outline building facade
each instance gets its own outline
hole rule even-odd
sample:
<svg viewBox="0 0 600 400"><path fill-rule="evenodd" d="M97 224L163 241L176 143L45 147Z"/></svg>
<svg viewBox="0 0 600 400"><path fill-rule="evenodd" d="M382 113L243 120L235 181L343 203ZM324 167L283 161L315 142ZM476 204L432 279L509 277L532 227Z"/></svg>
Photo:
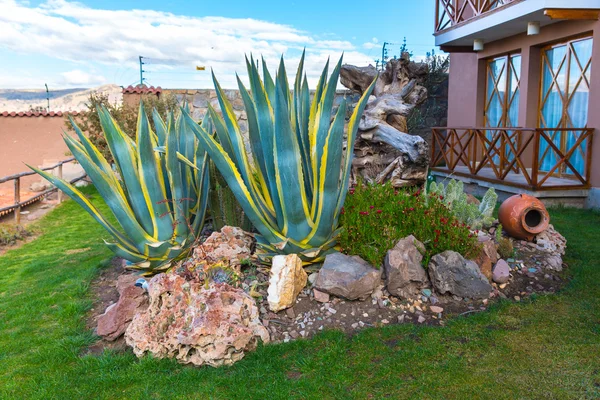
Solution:
<svg viewBox="0 0 600 400"><path fill-rule="evenodd" d="M448 126L433 130L432 172L440 177L452 176L482 188L493 186L506 194L527 192L545 200L600 207L600 138L594 138L600 123L600 0L437 0L435 27L436 44L451 54L449 89Z"/></svg>

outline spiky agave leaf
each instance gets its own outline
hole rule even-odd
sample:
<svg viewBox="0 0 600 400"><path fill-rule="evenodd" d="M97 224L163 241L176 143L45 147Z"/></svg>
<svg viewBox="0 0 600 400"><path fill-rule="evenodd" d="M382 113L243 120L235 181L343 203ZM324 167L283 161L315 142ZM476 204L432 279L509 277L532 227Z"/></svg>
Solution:
<svg viewBox="0 0 600 400"><path fill-rule="evenodd" d="M102 128L115 163L116 174L101 154L71 119L79 141L67 135L63 136L66 144L86 172L102 198L116 218L119 226L113 225L76 187L57 177L33 167L29 167L52 183L79 204L110 233L114 241L107 242L107 246L117 255L134 263L133 267L151 274L168 268L170 261L178 258L185 254L202 229L208 198L209 176L207 168L207 156L202 147L198 145L190 125L198 125L181 114L176 120L171 112L167 121L163 121L158 113L152 113L157 133L152 131L142 104L140 104L135 142L129 138L105 108L98 109ZM211 130L210 119L206 118L203 123L203 130ZM185 156L186 163L181 162L179 158Z"/></svg>
<svg viewBox="0 0 600 400"><path fill-rule="evenodd" d="M294 84L290 87L282 57L274 81L264 62L262 79L254 59L246 60L250 85L248 90L238 78L238 85L247 115L249 142L253 157L248 156L233 108L213 73L213 79L222 116L209 107L209 113L214 120L218 141L202 127L194 126L192 130L220 172L251 222L260 234L257 238L261 258L267 262L273 254L298 254L306 263L322 260L336 245L338 231L338 220L348 188L352 156L359 120L376 81L366 90L353 112L348 124L346 148L344 152L344 130L346 111L346 100L342 101L332 121L336 91L342 60L337 63L328 79L329 62L325 66L312 100L304 71L304 57L303 53ZM190 114L184 112L184 118L191 122Z"/></svg>

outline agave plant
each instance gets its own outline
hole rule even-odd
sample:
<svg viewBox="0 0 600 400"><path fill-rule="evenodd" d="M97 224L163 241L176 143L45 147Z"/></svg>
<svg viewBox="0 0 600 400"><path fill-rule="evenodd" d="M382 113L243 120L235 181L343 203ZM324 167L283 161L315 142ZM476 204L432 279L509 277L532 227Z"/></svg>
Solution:
<svg viewBox="0 0 600 400"><path fill-rule="evenodd" d="M167 269L170 261L184 254L202 229L207 205L209 182L206 153L198 146L190 126L198 124L180 115L176 120L171 112L166 123L155 110L153 114L156 132L152 131L144 108L140 105L135 142L128 137L105 108L98 109L101 123L110 151L114 159L114 169L72 120L71 121L79 141L68 135L64 135L64 139L71 152L84 169L106 204L114 215L121 229L113 224L73 185L48 173L30 166L35 171L56 186L80 205L113 236L114 242L107 242L107 246L117 255L133 263L133 267L151 274ZM203 131L211 131L208 118L203 121Z"/></svg>
<svg viewBox="0 0 600 400"><path fill-rule="evenodd" d="M274 80L262 59L263 75L262 80L253 58L246 60L250 84L249 91L238 78L238 85L247 115L250 152L246 150L245 144L232 107L213 73L214 84L223 117L210 106L208 112L213 121L217 137L202 127L194 126L192 130L220 172L248 217L258 232L259 257L266 262L275 254L298 254L305 263L319 261L335 247L338 233L338 220L346 196L358 122L373 88L374 82L365 92L355 108L348 123L346 148L344 152L344 129L347 104L344 98L332 118L336 89L342 62L341 57L328 80L329 61L325 66L311 101L307 78L303 71L304 59L303 53L297 72L292 92L289 85L282 57ZM187 121L192 120L188 113L183 113Z"/></svg>

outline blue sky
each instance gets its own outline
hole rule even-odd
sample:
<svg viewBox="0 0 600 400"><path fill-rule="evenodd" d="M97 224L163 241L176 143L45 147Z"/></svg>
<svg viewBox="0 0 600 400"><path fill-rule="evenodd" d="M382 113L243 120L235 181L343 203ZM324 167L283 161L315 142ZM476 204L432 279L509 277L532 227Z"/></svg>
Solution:
<svg viewBox="0 0 600 400"><path fill-rule="evenodd" d="M124 86L139 83L138 54L146 57L145 74L148 84L165 87L205 88L211 86L209 69L213 67L224 87L234 87L236 71L244 78L244 54L264 55L271 67L283 53L290 71L296 66L302 48L306 47L308 80L314 83L328 55L336 59L344 52L346 62L358 65L366 65L381 57L381 48L384 41L393 43L388 54L397 54L404 37L415 56L422 56L434 47L433 26L434 0L333 1L329 0L279 1L181 1L87 0L76 2L65 0L30 1L0 0L0 88L42 88L45 82L52 88L89 87L112 83ZM195 65L207 66L207 72L195 72Z"/></svg>

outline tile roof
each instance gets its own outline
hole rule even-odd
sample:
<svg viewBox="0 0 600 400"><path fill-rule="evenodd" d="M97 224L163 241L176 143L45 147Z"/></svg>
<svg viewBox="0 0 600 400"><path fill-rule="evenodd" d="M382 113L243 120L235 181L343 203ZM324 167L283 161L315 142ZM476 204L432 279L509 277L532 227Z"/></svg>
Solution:
<svg viewBox="0 0 600 400"><path fill-rule="evenodd" d="M77 116L80 113L76 111L66 111L68 112L56 111L58 112L52 111L49 112L45 111L41 112L37 111L19 112L12 111L14 112L3 111L5 112L0 112L0 117L57 117L61 117L67 115Z"/></svg>
<svg viewBox="0 0 600 400"><path fill-rule="evenodd" d="M131 86L131 85L123 89L122 92L124 94L132 93L139 94L158 94L162 92L162 88L160 86L156 87L152 86L141 85Z"/></svg>

